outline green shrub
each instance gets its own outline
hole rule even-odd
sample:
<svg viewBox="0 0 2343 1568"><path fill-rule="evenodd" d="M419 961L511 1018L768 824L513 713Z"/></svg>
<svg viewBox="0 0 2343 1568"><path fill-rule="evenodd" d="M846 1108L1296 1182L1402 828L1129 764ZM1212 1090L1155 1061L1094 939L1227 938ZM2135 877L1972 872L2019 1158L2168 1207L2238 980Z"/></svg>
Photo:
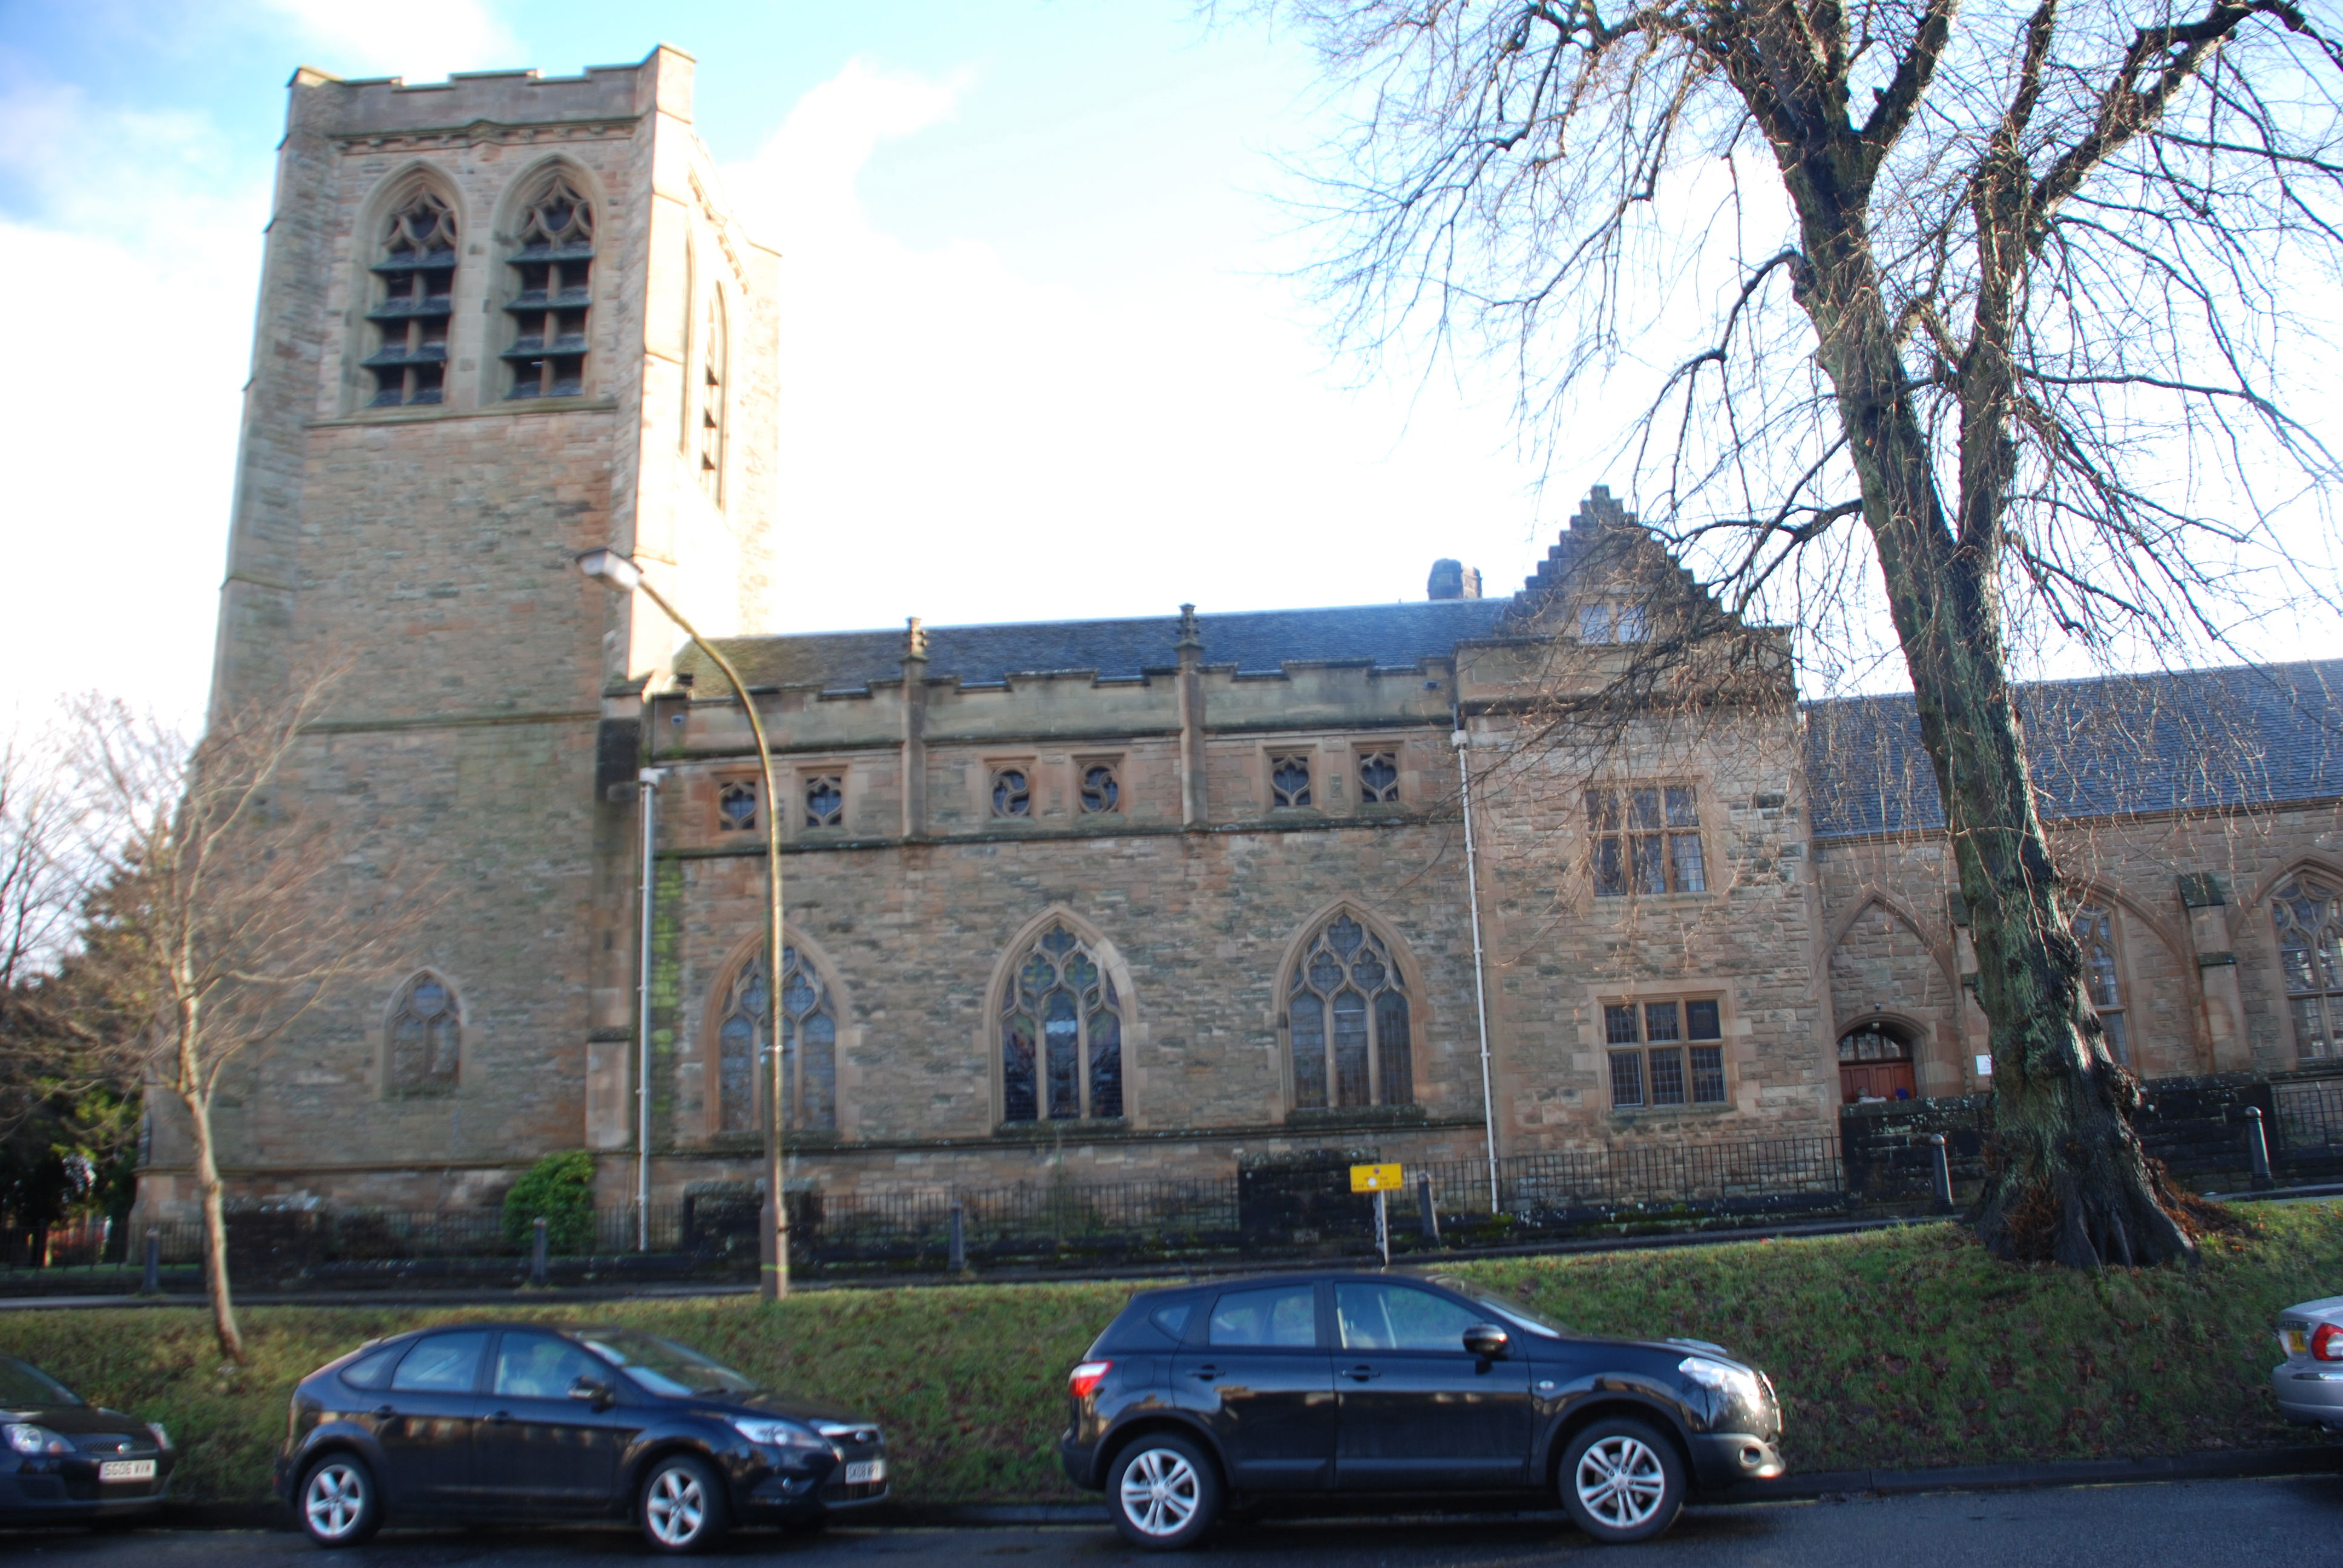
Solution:
<svg viewBox="0 0 2343 1568"><path fill-rule="evenodd" d="M573 1255L590 1252L595 1236L591 1192L595 1161L590 1152L577 1151L546 1156L533 1164L507 1194L503 1209L503 1230L507 1242L526 1247L531 1242L533 1222L541 1216L548 1221L548 1247L553 1253Z"/></svg>

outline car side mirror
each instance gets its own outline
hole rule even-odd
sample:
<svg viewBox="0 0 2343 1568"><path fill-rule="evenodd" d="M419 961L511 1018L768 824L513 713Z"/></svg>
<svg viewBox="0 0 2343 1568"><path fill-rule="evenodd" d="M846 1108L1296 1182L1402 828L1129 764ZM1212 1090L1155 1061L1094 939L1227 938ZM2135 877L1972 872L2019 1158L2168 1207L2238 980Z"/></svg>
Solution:
<svg viewBox="0 0 2343 1568"><path fill-rule="evenodd" d="M574 1380L568 1390L568 1398L591 1402L598 1409L613 1402L613 1393L610 1386L589 1377L582 1375Z"/></svg>
<svg viewBox="0 0 2343 1568"><path fill-rule="evenodd" d="M1463 1335L1463 1349L1475 1356L1489 1360L1501 1359L1506 1355L1510 1344L1509 1335L1503 1328L1489 1324L1475 1324L1466 1329Z"/></svg>

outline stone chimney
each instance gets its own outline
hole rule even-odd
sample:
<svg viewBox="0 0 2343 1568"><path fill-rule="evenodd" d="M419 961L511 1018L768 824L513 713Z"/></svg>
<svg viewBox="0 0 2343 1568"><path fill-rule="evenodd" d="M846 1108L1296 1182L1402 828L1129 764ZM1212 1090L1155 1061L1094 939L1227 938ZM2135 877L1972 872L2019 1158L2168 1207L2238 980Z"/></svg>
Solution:
<svg viewBox="0 0 2343 1568"><path fill-rule="evenodd" d="M1482 597L1481 575L1476 568L1467 568L1453 558L1440 558L1433 564L1428 582L1428 596L1432 600L1477 599Z"/></svg>

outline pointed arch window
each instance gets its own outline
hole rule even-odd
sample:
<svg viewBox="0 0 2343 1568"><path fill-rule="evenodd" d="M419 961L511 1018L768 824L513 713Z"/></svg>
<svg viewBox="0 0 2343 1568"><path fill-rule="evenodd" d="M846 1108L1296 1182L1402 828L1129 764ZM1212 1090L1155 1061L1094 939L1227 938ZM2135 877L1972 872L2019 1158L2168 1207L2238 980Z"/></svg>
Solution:
<svg viewBox="0 0 2343 1568"><path fill-rule="evenodd" d="M451 206L434 191L422 187L397 206L387 219L371 271L379 281L377 299L367 315L373 349L361 363L375 382L369 407L438 404L443 401L454 276L458 262L457 219Z"/></svg>
<svg viewBox="0 0 2343 1568"><path fill-rule="evenodd" d="M1002 1120L1007 1122L1122 1117L1122 1001L1111 977L1084 943L1062 923L1053 923L1034 940L1012 972L1003 998L1001 1022L1002 1059Z"/></svg>
<svg viewBox="0 0 2343 1568"><path fill-rule="evenodd" d="M1413 1104L1411 1005L1403 980L1384 943L1351 915L1337 915L1319 930L1294 970L1287 1005L1296 1110Z"/></svg>
<svg viewBox="0 0 2343 1568"><path fill-rule="evenodd" d="M514 340L502 357L512 373L509 398L578 396L583 393L594 234L594 210L565 174L551 176L524 210L516 248L508 258L517 276L517 291L505 309L514 321Z"/></svg>
<svg viewBox="0 0 2343 1568"><path fill-rule="evenodd" d="M781 995L782 1072L787 1129L827 1131L836 1127L836 1051L838 1020L835 1000L817 970L792 947L784 947ZM740 967L730 983L718 1029L718 1126L725 1132L749 1132L760 1127L769 1034L769 1006L766 959L760 952Z"/></svg>
<svg viewBox="0 0 2343 1568"><path fill-rule="evenodd" d="M2273 900L2272 910L2298 1057L2304 1060L2343 1056L2343 892L2323 879L2303 874L2280 888Z"/></svg>
<svg viewBox="0 0 2343 1568"><path fill-rule="evenodd" d="M407 1094L452 1091L460 1081L461 1022L459 1004L453 988L435 972L422 971L405 983L394 999L388 1023L386 1082L391 1092Z"/></svg>
<svg viewBox="0 0 2343 1568"><path fill-rule="evenodd" d="M2130 1064L2125 988L2120 966L2115 917L2109 908L2085 904L2075 912L2073 930L2081 951L2086 990L2102 1023L2110 1050L2118 1063Z"/></svg>
<svg viewBox="0 0 2343 1568"><path fill-rule="evenodd" d="M710 292L702 344L699 464L701 487L711 500L722 505L729 346L726 311L719 293Z"/></svg>

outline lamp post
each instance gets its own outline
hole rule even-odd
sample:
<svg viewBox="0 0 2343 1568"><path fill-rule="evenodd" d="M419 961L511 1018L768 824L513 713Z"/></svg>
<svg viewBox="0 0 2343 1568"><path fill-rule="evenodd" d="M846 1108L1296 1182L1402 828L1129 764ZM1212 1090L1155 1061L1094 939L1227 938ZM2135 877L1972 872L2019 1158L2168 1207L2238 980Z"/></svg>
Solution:
<svg viewBox="0 0 2343 1568"><path fill-rule="evenodd" d="M782 1152L784 1072L782 1051L783 900L780 864L779 799L770 744L757 709L739 672L725 656L699 634L687 618L646 580L640 568L629 557L609 548L598 548L579 555L576 560L584 575L617 593L643 592L727 678L749 721L759 761L766 821L768 906L767 980L769 1065L763 1121L766 1195L759 1250L759 1294L767 1301L783 1298L788 1292L788 1219L782 1188Z"/></svg>

